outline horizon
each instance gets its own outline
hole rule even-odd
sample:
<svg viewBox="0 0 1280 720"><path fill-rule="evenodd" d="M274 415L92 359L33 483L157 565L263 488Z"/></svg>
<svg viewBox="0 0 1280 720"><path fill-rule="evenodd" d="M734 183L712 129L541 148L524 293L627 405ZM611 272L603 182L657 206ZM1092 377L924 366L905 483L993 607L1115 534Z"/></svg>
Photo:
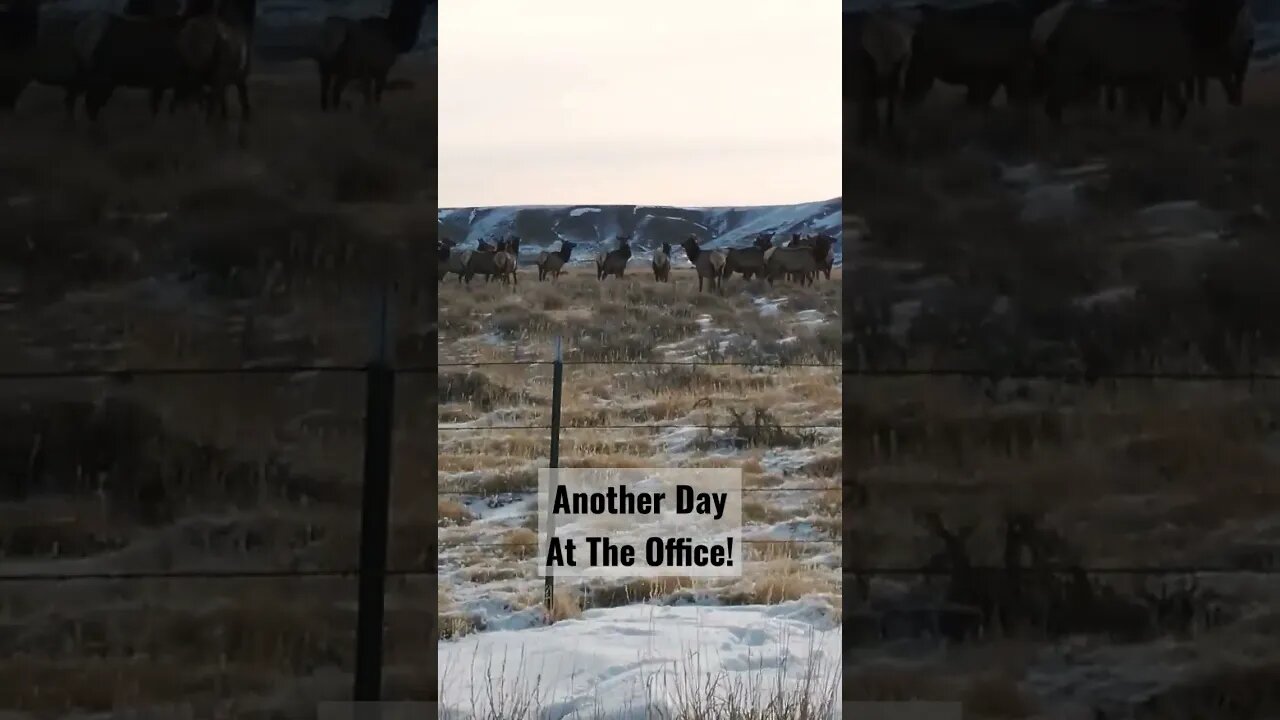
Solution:
<svg viewBox="0 0 1280 720"><path fill-rule="evenodd" d="M773 0L704 0L694 3L660 0L645 4L599 3L584 0L477 0L439 6L437 41L439 89L439 203L446 208L589 205L630 205L678 207L745 207L804 204L814 197L837 198L842 193L842 6L839 0L807 0L784 4Z"/></svg>
<svg viewBox="0 0 1280 720"><path fill-rule="evenodd" d="M827 199L795 202L748 204L700 205L682 205L639 203L524 203L497 205L472 205L438 206L438 211L449 211L475 209L502 209L525 208L534 209L596 207L600 208L613 207L641 207L714 210L723 209L754 209L766 207L781 207L828 203L842 200L842 196L834 196Z"/></svg>

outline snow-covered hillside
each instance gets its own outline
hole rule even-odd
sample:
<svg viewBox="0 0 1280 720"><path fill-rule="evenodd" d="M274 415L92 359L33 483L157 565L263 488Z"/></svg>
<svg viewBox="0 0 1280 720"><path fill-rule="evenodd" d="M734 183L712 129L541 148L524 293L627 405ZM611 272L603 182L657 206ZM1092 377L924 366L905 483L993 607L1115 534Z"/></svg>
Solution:
<svg viewBox="0 0 1280 720"><path fill-rule="evenodd" d="M573 261L585 262L601 248L611 249L617 235L630 235L638 256L645 256L663 242L677 244L690 234L696 234L707 247L746 246L760 233L776 233L781 239L793 232L841 235L841 197L828 200L800 204L745 207L678 207L615 205L526 206L443 208L439 210L439 232L441 237L453 239L464 247L474 247L480 240L513 234L522 238L521 256L535 256L543 250L558 247L561 240L570 240L577 245ZM842 251L837 243L837 258Z"/></svg>
<svg viewBox="0 0 1280 720"><path fill-rule="evenodd" d="M1260 59L1271 59L1280 53L1280 0L1251 0L1249 5L1258 22L1257 26L1254 56ZM883 0L843 0L843 11L846 13L870 9L883 4ZM959 7L983 3L990 0L929 0L925 4L950 7ZM898 4L908 7L915 7L922 4L913 0L898 0Z"/></svg>
<svg viewBox="0 0 1280 720"><path fill-rule="evenodd" d="M276 49L305 47L311 40L313 32L324 19L329 16L362 17L387 14L391 0L259 0L258 14L257 42L259 46ZM126 0L53 0L43 5L43 12L51 14L82 14L100 10L117 11L123 8ZM424 19L420 37L419 49L426 50L436 46L437 14L434 6L430 6Z"/></svg>

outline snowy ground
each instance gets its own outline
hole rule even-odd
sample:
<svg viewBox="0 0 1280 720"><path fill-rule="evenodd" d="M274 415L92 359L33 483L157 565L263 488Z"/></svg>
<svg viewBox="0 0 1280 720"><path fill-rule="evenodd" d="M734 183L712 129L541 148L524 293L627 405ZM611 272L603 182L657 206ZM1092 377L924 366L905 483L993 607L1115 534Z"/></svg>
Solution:
<svg viewBox="0 0 1280 720"><path fill-rule="evenodd" d="M517 698L537 696L536 713L548 720L574 719L641 720L679 711L691 695L708 695L708 677L717 682L721 692L751 687L762 699L812 686L839 698L840 630L826 606L817 603L791 602L770 606L723 607L638 605L587 611L580 617L551 626L480 633L440 645L439 658L442 717L472 718L472 708L485 707L494 693L489 677L501 679L496 697Z"/></svg>
<svg viewBox="0 0 1280 720"><path fill-rule="evenodd" d="M541 672L538 706L552 717L643 717L647 701L659 702L648 711L685 702L680 695L646 698L644 686L660 670L688 686L689 654L733 688L749 677L765 685L781 673L791 691L816 662L832 674L839 663L840 560L838 315L839 285L836 276L812 289L739 282L722 296L698 293L692 274L675 272L671 284L657 284L646 274L603 284L576 270L556 284L529 281L517 288L441 285L441 361L547 360L552 336L564 337L565 358L579 363L566 368L561 459L565 467L740 467L744 477L744 539L751 541L745 575L735 579L643 578L558 582L551 625L541 604L543 584L525 547L487 548L480 544L536 540L536 468L546 465L546 430L491 432L494 425L545 425L549 414L549 366L452 368L441 376L440 489L440 560L442 689L447 707L474 707L473 695L526 695ZM833 363L832 367L758 367L625 364L630 359L675 362ZM502 666L491 678L471 671L474 664ZM599 429L593 425L654 424L652 429ZM835 695L805 687L812 700ZM754 426L756 409L766 412L765 426ZM734 411L748 424L732 429Z"/></svg>
<svg viewBox="0 0 1280 720"><path fill-rule="evenodd" d="M841 198L828 200L788 205L737 207L574 206L517 206L474 208L441 208L438 212L442 237L448 237L464 248L473 248L480 242L514 234L522 237L521 258L531 264L540 252L557 249L564 239L576 243L570 265L590 265L599 251L612 249L619 234L633 236L633 266L647 268L652 252L665 240L675 246L691 233L700 237L705 248L749 247L760 233L773 234L778 242L789 238L792 233L841 235ZM691 266L679 250L672 259L676 267ZM838 262L843 250L837 245L834 249Z"/></svg>
<svg viewBox="0 0 1280 720"><path fill-rule="evenodd" d="M1083 720L1255 719L1279 716L1275 574L1280 501L1272 481L1278 469L1280 383L1122 380L1083 383L1005 378L1001 383L933 377L861 379L847 388L843 420L857 442L844 456L861 498L847 541L851 567L918 567L946 549L947 531L969 537L960 554L972 565L1003 567L1010 520L1025 512L1062 552L1058 565L1152 568L1143 574L1087 573L1076 581L1131 611L1123 618L1103 601L1062 600L1055 629L989 622L981 637L951 638L902 618L941 610L950 584L963 590L963 564L939 577L873 576L853 587L845 686L859 700L911 698L964 702L966 717ZM1151 130L1144 121L1080 110L1061 128L1011 140L1019 126L1013 115L956 111L962 99L940 90L906 129L911 162L855 149L847 162L868 169L848 191L850 211L863 217L869 231L852 245L849 314L856 330L847 356L878 367L974 367L1056 371L1071 363L1100 372L1273 372L1280 366L1273 342L1256 359L1212 343L1239 320L1239 307L1272 307L1274 276L1256 268L1275 267L1271 194L1280 172L1273 155L1254 151L1272 136L1277 107L1274 72L1252 75L1245 107L1195 107L1181 131ZM1168 613L1165 593L1183 597L1186 616ZM1214 307L1217 288L1228 288L1238 306ZM1216 569L1190 575L1155 569L1189 566ZM934 510L945 530L920 521ZM1015 572L995 575L1017 584Z"/></svg>

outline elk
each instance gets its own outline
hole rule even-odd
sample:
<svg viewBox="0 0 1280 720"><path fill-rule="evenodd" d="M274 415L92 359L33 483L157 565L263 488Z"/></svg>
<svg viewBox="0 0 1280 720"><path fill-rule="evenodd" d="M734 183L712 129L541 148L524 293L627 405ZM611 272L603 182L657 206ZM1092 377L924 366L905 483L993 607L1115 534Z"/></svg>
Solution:
<svg viewBox="0 0 1280 720"><path fill-rule="evenodd" d="M193 78L184 59L181 31L188 20L213 14L218 10L212 0L190 3L182 15L160 16L149 14L147 3L131 2L123 15L99 11L89 14L76 25L72 42L78 72L75 82L84 93L86 114L94 121L118 87L149 89L153 116L158 115L164 93L172 90L176 95L191 88Z"/></svg>
<svg viewBox="0 0 1280 720"><path fill-rule="evenodd" d="M464 277L468 284L476 274L484 275L490 280L495 276L499 277L505 283L510 283L515 277L515 262L513 251L506 240L501 240L493 252L477 251L471 253L467 261Z"/></svg>
<svg viewBox="0 0 1280 720"><path fill-rule="evenodd" d="M437 266L438 282L443 281L450 270L449 263L455 243L448 238L443 238L438 241L437 246Z"/></svg>
<svg viewBox="0 0 1280 720"><path fill-rule="evenodd" d="M1009 587L1003 575L975 568L971 562L967 545L975 527L970 525L957 532L948 531L937 513L930 511L917 516L917 521L943 543L944 549L925 566L930 570L948 569L950 576L946 599L950 605L973 608L980 614L980 627L984 635L992 631L994 622L999 619L1003 628L1007 623L1011 601Z"/></svg>
<svg viewBox="0 0 1280 720"><path fill-rule="evenodd" d="M671 245L667 242L663 242L660 249L653 254L652 264L655 280L659 282L669 282Z"/></svg>
<svg viewBox="0 0 1280 720"><path fill-rule="evenodd" d="M772 246L769 234L761 234L755 240L753 246L745 248L734 248L728 249L725 255L725 263L723 273L723 279L729 279L732 274L736 272L742 274L745 280L749 280L758 275L763 275L765 270L764 255Z"/></svg>
<svg viewBox="0 0 1280 720"><path fill-rule="evenodd" d="M390 71L400 56L411 51L417 43L427 8L428 0L393 0L388 15L355 19L333 16L324 21L315 52L321 87L321 109L340 108L344 88L353 81L359 83L366 106L376 106L380 104Z"/></svg>
<svg viewBox="0 0 1280 720"><path fill-rule="evenodd" d="M597 278L601 281L610 275L614 275L621 281L626 265L632 254L629 242L630 236L621 236L617 239L620 247L607 253L601 254L597 257Z"/></svg>
<svg viewBox="0 0 1280 720"><path fill-rule="evenodd" d="M198 86L207 85L209 94L206 112L211 118L216 109L224 120L229 116L225 90L232 86L236 88L242 119L248 120L251 113L247 84L250 71L250 58L258 0L239 0L235 3L215 4L218 13L198 16L188 21L179 32L179 49L193 81L192 87L183 87L182 91L187 94Z"/></svg>
<svg viewBox="0 0 1280 720"><path fill-rule="evenodd" d="M568 263L575 244L566 240L562 240L560 249L554 252L544 252L539 254L536 262L539 272L539 281L545 280L548 275L556 279L562 274L564 265Z"/></svg>
<svg viewBox="0 0 1280 720"><path fill-rule="evenodd" d="M521 240L518 236L513 236L506 240L504 251L510 258L511 262L510 267L510 278L518 284L516 277L516 273L518 269L519 251ZM495 276L491 276L486 279L491 282ZM507 278L500 275L501 278L505 283Z"/></svg>
<svg viewBox="0 0 1280 720"><path fill-rule="evenodd" d="M466 276L471 257L475 251L450 247L447 253L447 257L439 271L440 280L443 280L450 272L458 275L460 284Z"/></svg>
<svg viewBox="0 0 1280 720"><path fill-rule="evenodd" d="M805 237L798 233L793 233L791 241L787 245L788 248L813 248L817 237L829 238L830 246L826 256L818 265L817 271L822 272L825 279L829 280L834 263L834 250L835 238L830 236L825 235L811 236ZM791 279L797 279L795 275L791 275Z"/></svg>
<svg viewBox="0 0 1280 720"><path fill-rule="evenodd" d="M766 276L771 286L777 277L784 274L793 275L800 278L802 285L806 283L811 284L819 268L824 267L832 247L833 240L827 236L817 236L812 247L775 247L766 252L765 257Z"/></svg>
<svg viewBox="0 0 1280 720"><path fill-rule="evenodd" d="M681 244L688 258L694 266L698 276L699 286L699 292L703 291L704 279L709 289L717 289L723 294L723 288L720 280L724 275L724 271L726 259L725 253L718 251L712 251L701 249L695 235L691 235Z"/></svg>

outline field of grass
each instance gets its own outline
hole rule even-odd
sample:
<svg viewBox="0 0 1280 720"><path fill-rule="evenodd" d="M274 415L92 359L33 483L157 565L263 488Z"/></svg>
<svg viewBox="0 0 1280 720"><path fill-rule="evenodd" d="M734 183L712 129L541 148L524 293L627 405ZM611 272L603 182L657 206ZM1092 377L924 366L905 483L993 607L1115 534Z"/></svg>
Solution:
<svg viewBox="0 0 1280 720"><path fill-rule="evenodd" d="M1179 131L1085 110L1070 113L1063 129L998 108L985 115L961 109L955 97L938 96L906 120L898 150L849 150L855 188L846 188L846 207L868 231L847 248L845 360L863 368L983 369L988 377L859 378L846 389L843 411L846 477L855 489L846 527L846 589L860 607L846 619L846 696L866 700L927 699L964 701L966 718L1259 718L1276 713L1276 570L1280 568L1280 381L1107 380L1108 373L1263 373L1280 371L1280 338L1272 326L1280 268L1272 240L1280 174L1274 147L1274 73L1253 80L1245 108L1197 108ZM1040 569L1171 567L1215 567L1225 572L1164 575L1049 573ZM1005 558L1006 533L1029 522L1036 547L1013 563ZM918 567L931 563L939 571L930 578L858 573L865 567ZM1068 379L1017 379L1034 372L1058 373Z"/></svg>
<svg viewBox="0 0 1280 720"><path fill-rule="evenodd" d="M840 487L839 270L810 288L731 280L723 295L698 292L693 271L674 271L668 285L640 272L600 283L591 270L575 268L555 282L538 282L532 268L521 270L519 284L443 282L440 287L439 475L441 646L473 636L545 627L551 643L561 621L619 623L592 612L647 603L659 606L768 606L802 601L817 625L838 625L840 614ZM551 366L519 364L552 359L557 336L566 360L560 453L561 467L738 467L744 472L744 539L753 540L743 578L724 580L683 578L560 581L551 618L542 609L542 584L535 567L537 468L548 466L549 441L547 429L501 430L499 426L548 426L551 412ZM511 704L532 690L488 687L480 696L498 695ZM671 717L713 717L682 704ZM758 706L750 717L783 717ZM543 688L553 700L564 688ZM577 624L560 631L571 638Z"/></svg>
<svg viewBox="0 0 1280 720"><path fill-rule="evenodd" d="M382 110L320 114L313 67L303 64L260 64L250 84L256 115L248 126L206 127L202 118L180 115L151 120L141 93L118 91L96 131L83 120L65 124L57 91L34 87L0 129L0 369L17 372L85 368L181 368L365 363L373 349L376 297L388 287L397 362L422 365L435 355L429 332L435 316L425 263L434 225L434 67L408 58L393 72L416 85L386 96ZM348 570L357 564L365 382L360 374L301 372L292 374L135 376L124 378L3 379L0 387L0 575L45 574ZM317 701L350 695L356 609L355 577L0 581L0 710L26 717L64 717L189 703L197 717L307 717ZM435 450L424 436L435 387L426 375L399 378L391 564L430 571L424 559L436 528L430 504ZM434 692L430 577L389 581L386 696L425 700Z"/></svg>

